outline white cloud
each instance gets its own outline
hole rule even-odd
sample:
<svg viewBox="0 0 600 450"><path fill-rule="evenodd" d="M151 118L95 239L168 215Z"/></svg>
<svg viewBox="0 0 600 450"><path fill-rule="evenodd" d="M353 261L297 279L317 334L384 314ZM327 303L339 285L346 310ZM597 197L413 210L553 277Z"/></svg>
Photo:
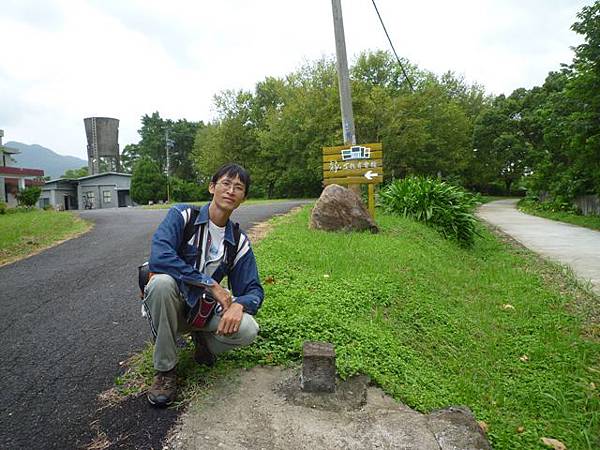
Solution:
<svg viewBox="0 0 600 450"><path fill-rule="evenodd" d="M41 2L32 0L0 0L3 13L0 20L3 36L11 36L0 51L0 127L5 130L5 139L41 144L62 153L84 157L86 147L83 118L94 115L120 118L120 147L136 140L141 116L158 110L163 117L205 120L211 118L212 96L224 89L250 89L267 75L283 76L309 60L335 53L330 1L324 0L306 0L302 2L232 0L217 2L138 0L58 0ZM547 73L573 57L569 47L578 43L578 37L569 30L577 12L588 2L576 0L483 0L400 2L393 0L376 0L397 52L425 69L440 73L451 70L464 75L468 81L482 83L490 92L501 93L542 83ZM342 0L348 53L350 58L365 49L390 49L370 0Z"/></svg>

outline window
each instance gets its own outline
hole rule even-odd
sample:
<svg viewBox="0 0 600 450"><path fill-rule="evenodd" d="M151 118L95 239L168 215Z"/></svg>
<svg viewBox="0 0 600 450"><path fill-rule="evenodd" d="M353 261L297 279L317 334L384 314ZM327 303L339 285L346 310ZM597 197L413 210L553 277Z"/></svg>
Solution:
<svg viewBox="0 0 600 450"><path fill-rule="evenodd" d="M111 203L112 201L112 191L108 191L106 190L104 191L103 192L103 204Z"/></svg>
<svg viewBox="0 0 600 450"><path fill-rule="evenodd" d="M93 191L88 191L83 194L83 203L84 209L91 209L95 208L95 192Z"/></svg>

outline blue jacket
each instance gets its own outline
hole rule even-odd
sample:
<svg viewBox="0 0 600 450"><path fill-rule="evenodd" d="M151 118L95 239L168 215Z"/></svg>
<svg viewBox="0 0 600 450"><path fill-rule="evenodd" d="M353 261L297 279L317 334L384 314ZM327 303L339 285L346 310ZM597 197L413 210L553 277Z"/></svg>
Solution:
<svg viewBox="0 0 600 450"><path fill-rule="evenodd" d="M236 301L244 306L244 311L252 315L256 314L262 303L264 296L264 292L260 282L255 258L247 236L241 232L238 250L231 273L227 274L227 266L225 257L211 278L194 267L198 253L198 248L193 245L197 234L204 226L208 226L209 214L209 204L205 204L200 210L195 223L196 233L192 239L184 245L182 241L185 227L189 220L192 208L190 205L175 205L169 209L167 215L157 229L153 236L149 264L149 270L154 273L162 273L171 275L176 281L188 305L194 306L203 288L219 282L228 274L233 296ZM234 245L233 223L229 219L226 225L224 239ZM206 255L206 245L207 239L203 239L203 251Z"/></svg>

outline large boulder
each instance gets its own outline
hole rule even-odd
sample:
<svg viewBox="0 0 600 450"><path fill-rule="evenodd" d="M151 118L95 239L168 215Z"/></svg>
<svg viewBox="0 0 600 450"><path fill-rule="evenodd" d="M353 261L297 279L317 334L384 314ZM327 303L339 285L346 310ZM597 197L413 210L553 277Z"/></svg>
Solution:
<svg viewBox="0 0 600 450"><path fill-rule="evenodd" d="M335 184L332 184L325 187L319 199L312 210L309 228L330 231L361 231L368 230L376 234L379 230L357 194L351 190Z"/></svg>

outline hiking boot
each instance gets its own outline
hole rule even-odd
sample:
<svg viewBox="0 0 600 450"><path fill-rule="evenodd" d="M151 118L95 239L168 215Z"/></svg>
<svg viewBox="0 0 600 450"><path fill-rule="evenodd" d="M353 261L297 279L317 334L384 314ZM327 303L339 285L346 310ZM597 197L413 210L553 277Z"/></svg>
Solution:
<svg viewBox="0 0 600 450"><path fill-rule="evenodd" d="M174 368L166 372L157 371L152 385L147 393L147 397L150 404L156 407L163 408L169 406L175 400L177 392L177 383L176 368Z"/></svg>
<svg viewBox="0 0 600 450"><path fill-rule="evenodd" d="M217 358L208 348L203 332L193 332L192 336L195 346L194 355L194 359L197 364L212 367L216 364Z"/></svg>

